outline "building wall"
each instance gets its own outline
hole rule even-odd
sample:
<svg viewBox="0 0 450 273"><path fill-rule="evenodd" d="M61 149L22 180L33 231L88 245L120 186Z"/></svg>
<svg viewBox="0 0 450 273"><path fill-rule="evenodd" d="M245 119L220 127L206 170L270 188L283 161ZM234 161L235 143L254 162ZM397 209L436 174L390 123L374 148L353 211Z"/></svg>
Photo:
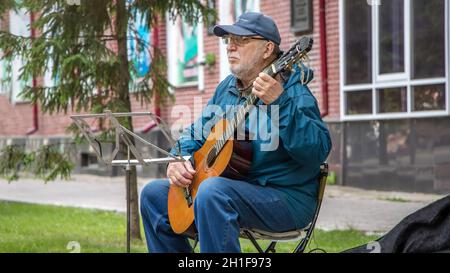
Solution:
<svg viewBox="0 0 450 273"><path fill-rule="evenodd" d="M32 127L32 107L28 103L12 105L9 100L5 95L0 95L0 135L9 136L21 136L25 135L28 130Z"/></svg>

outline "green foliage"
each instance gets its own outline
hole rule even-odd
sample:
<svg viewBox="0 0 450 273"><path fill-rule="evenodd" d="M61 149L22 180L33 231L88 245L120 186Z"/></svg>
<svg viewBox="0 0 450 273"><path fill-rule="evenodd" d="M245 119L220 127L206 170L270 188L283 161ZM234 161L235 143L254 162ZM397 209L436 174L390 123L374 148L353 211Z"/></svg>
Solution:
<svg viewBox="0 0 450 273"><path fill-rule="evenodd" d="M327 184L330 185L335 185L337 181L337 177L336 172L332 171L331 170L327 178Z"/></svg>
<svg viewBox="0 0 450 273"><path fill-rule="evenodd" d="M2 19L2 17L5 11L7 11L15 7L15 0L3 0L1 1L0 2L0 19Z"/></svg>
<svg viewBox="0 0 450 273"><path fill-rule="evenodd" d="M21 165L24 161L26 157L25 151L18 146L9 145L0 150L0 176L10 182L18 179L19 175L18 174Z"/></svg>
<svg viewBox="0 0 450 273"><path fill-rule="evenodd" d="M113 24L118 15L119 2L103 0L92 1L82 0L80 5L68 5L65 0L57 0L39 1L25 0L14 6L38 13L31 27L39 34L34 38L17 36L5 31L0 31L0 49L4 54L3 59L10 59L19 56L27 61L22 70L20 79L27 79L50 73L55 82L52 86L26 86L21 95L35 103L40 103L42 111L50 113L66 112L70 110L78 111L89 111L95 108L97 113L107 109L116 112L129 111L128 103L124 101L118 81L122 76L130 81L135 68L130 62L124 63L113 48L124 38ZM185 21L197 22L200 17L207 18L207 15L215 14L214 10L209 10L199 1L164 0L152 1L135 0L127 9L122 20L129 23L133 21L137 12L141 12L145 24L151 29L158 16L162 18L167 13L171 19L181 15ZM158 94L163 104L167 98L173 99L168 91L170 86L165 76L167 70L166 61L159 49L147 43L136 35L135 39L141 49L152 52L150 69L139 83L130 82L131 90L142 103L150 103L154 93ZM1 6L4 9L13 7L13 1L9 1ZM122 65L128 66L128 75L123 75ZM129 29L136 31L131 24Z"/></svg>
<svg viewBox="0 0 450 273"><path fill-rule="evenodd" d="M41 146L37 151L26 152L24 148L25 147L9 145L3 148L0 152L0 178L4 178L9 182L19 179L19 171L26 171L30 172L35 176L47 182L56 179L58 175L63 179L70 180L70 174L75 166L71 161L68 155L70 154L67 150L59 151L56 146L48 145Z"/></svg>
<svg viewBox="0 0 450 273"><path fill-rule="evenodd" d="M112 1L108 0L81 0L79 5L69 5L66 0L47 0L43 1L27 0L18 1L12 0L0 0L0 16L11 9L23 9L35 16L30 28L35 33L35 37L24 37L11 34L5 29L0 29L0 59L8 64L17 57L26 61L20 72L19 80L25 80L50 74L54 82L48 86L26 86L19 95L35 104L39 104L42 112L52 114L68 111L102 113L107 109L113 112L131 112L130 93L143 104L149 104L156 93L162 105L174 97L168 92L171 86L166 77L168 63L158 47L147 43L136 34L136 27L132 25L138 12L142 15L143 22L150 30L157 22L157 18L163 21L167 13L172 21L178 16L191 23L200 21L200 17L208 19L216 17L214 10L209 9L198 0L135 0L130 4L125 0ZM47 181L55 178L58 174L67 178L73 165L57 152L49 148L44 147L29 157L19 154L17 150L5 150L0 159L1 175L10 181L18 178L18 169L23 165L19 162L25 160L35 174ZM132 75L136 73L133 63L127 60L127 30L131 31L140 49L151 52L151 65L146 75L138 82L133 82ZM125 127L132 130L131 117L122 121ZM71 126L68 130L79 135L75 127ZM105 131L104 137L109 139L111 132ZM39 162L31 164L32 159ZM7 78L6 83L12 80Z"/></svg>
<svg viewBox="0 0 450 273"><path fill-rule="evenodd" d="M214 53L207 53L205 56L205 63L209 66L213 66L216 62L216 57Z"/></svg>
<svg viewBox="0 0 450 273"><path fill-rule="evenodd" d="M45 145L40 147L38 151L30 153L29 156L30 160L28 166L31 172L35 174L38 178L42 179L46 182L51 181L56 179L58 175L63 179L67 180L70 179L70 172L74 169L75 165L64 155L67 153L63 153L57 150L54 146Z"/></svg>

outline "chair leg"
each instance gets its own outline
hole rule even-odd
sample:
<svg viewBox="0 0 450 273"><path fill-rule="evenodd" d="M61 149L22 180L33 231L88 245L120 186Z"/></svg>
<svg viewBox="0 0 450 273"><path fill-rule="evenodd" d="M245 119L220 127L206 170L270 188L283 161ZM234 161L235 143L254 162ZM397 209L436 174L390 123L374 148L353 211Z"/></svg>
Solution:
<svg viewBox="0 0 450 273"><path fill-rule="evenodd" d="M310 234L308 233L300 242L295 249L293 253L303 253L308 243L310 238Z"/></svg>
<svg viewBox="0 0 450 273"><path fill-rule="evenodd" d="M195 234L194 241L192 248L192 252L190 253L195 253L195 249L197 245L199 240L198 239L198 234Z"/></svg>
<svg viewBox="0 0 450 273"><path fill-rule="evenodd" d="M245 230L244 231L244 232L249 240L250 240L255 247L258 251L260 253L264 253L263 249L262 249L253 236L249 231Z"/></svg>
<svg viewBox="0 0 450 273"><path fill-rule="evenodd" d="M276 251L275 247L277 243L276 241L272 241L265 251L265 253L275 253Z"/></svg>

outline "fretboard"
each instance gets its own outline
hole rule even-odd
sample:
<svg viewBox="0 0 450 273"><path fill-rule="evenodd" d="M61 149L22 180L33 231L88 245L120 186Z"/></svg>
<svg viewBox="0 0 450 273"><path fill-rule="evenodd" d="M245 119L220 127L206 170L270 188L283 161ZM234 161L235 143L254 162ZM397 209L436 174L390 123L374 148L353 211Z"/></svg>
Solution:
<svg viewBox="0 0 450 273"><path fill-rule="evenodd" d="M217 156L225 144L234 134L236 130L245 120L247 116L246 114L250 111L252 106L258 102L259 98L252 93L250 93L247 97L243 104L239 106L234 116L227 124L227 126L222 135L217 141L214 146L211 152L215 153L214 157ZM278 64L276 59L272 64L267 67L262 71L272 77L274 77L276 69L275 68Z"/></svg>

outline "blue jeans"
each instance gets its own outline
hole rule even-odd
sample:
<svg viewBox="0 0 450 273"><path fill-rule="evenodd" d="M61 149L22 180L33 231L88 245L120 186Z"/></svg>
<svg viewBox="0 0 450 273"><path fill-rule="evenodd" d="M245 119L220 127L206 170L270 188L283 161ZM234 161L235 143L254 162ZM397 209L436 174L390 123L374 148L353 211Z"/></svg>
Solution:
<svg viewBox="0 0 450 273"><path fill-rule="evenodd" d="M280 193L274 188L251 184L247 182L220 177L212 177L201 182L194 204L195 224L197 228L200 247L200 252L209 253L225 252L229 253L241 251L239 239L240 227L254 228L274 232L281 232L296 229L295 222L287 208ZM156 180L146 184L141 193L141 213L149 252L153 253L166 252L191 252L191 247L186 236L180 235L173 232L168 219L167 204L167 199L169 188L169 180Z"/></svg>

